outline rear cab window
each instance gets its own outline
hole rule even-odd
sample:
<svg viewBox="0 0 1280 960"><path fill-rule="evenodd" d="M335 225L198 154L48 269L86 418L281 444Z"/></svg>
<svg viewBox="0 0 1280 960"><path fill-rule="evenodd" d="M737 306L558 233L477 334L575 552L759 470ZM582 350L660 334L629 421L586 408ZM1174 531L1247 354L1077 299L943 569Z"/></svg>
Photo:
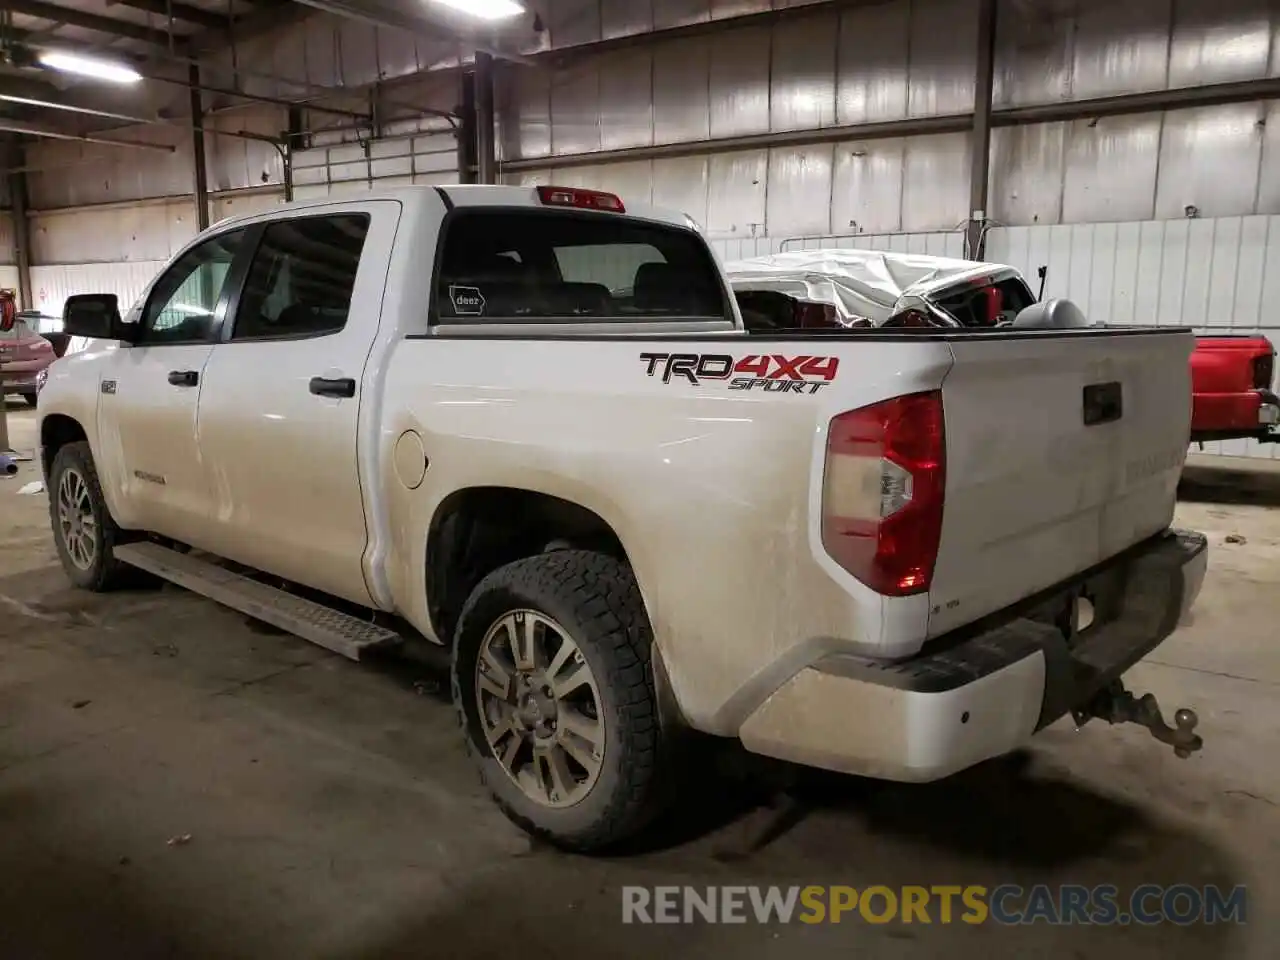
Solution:
<svg viewBox="0 0 1280 960"><path fill-rule="evenodd" d="M703 240L693 230L616 215L521 208L482 208L457 208L446 225L436 285L435 312L438 323L690 321L732 320L733 316L717 267Z"/></svg>

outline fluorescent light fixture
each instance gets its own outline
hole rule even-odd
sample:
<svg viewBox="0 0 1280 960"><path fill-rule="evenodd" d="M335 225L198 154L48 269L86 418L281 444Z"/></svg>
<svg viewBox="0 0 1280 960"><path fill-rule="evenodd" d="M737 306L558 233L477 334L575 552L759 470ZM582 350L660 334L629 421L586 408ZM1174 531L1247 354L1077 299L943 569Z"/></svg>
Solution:
<svg viewBox="0 0 1280 960"><path fill-rule="evenodd" d="M527 12L523 4L514 0L433 0L438 4L487 21L493 21L510 18Z"/></svg>
<svg viewBox="0 0 1280 960"><path fill-rule="evenodd" d="M124 84L136 83L142 79L140 74L126 65L65 52L44 51L39 54L39 62L43 65L60 71L112 82Z"/></svg>

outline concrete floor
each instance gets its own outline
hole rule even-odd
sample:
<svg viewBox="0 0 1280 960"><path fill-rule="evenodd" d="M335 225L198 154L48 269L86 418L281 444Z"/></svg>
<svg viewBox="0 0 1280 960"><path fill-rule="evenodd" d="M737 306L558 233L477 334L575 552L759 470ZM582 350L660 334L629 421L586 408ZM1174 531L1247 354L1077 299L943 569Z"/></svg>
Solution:
<svg viewBox="0 0 1280 960"><path fill-rule="evenodd" d="M241 617L174 588L98 597L67 588L49 543L45 497L15 494L36 473L29 464L18 479L0 480L0 939L5 957L122 956L348 958L445 956L535 959L581 955L678 960L731 954L741 960L795 956L905 958L1014 956L1149 959L1274 956L1280 925L1280 590L1280 471L1190 469L1179 522L1212 535L1211 571L1194 620L1130 675L1169 707L1198 708L1207 749L1182 762L1136 727L1051 728L1022 757L986 765L945 783L912 788L822 777L806 790L798 823L758 851L747 850L746 788L730 780L691 787L689 804L700 812L646 852L608 861L577 860L531 844L499 815L476 786L438 676L424 668L371 669L347 663L301 641L256 630ZM1037 884L1246 883L1250 890L1248 926L1074 928L917 925L623 927L619 889L623 884ZM33 448L34 414L9 406L14 446Z"/></svg>

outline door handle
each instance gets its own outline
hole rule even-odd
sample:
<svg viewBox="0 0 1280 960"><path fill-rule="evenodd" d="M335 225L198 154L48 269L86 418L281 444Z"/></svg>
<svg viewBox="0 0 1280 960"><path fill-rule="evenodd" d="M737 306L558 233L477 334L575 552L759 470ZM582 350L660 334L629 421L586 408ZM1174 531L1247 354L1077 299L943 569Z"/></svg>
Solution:
<svg viewBox="0 0 1280 960"><path fill-rule="evenodd" d="M312 394L325 397L344 398L350 398L355 396L356 388L356 381L351 378L340 378L332 379L320 377L312 377L309 383L309 389Z"/></svg>
<svg viewBox="0 0 1280 960"><path fill-rule="evenodd" d="M168 381L171 385L183 387L193 387L198 385L199 379L198 371L190 370L184 371L170 371L168 374Z"/></svg>

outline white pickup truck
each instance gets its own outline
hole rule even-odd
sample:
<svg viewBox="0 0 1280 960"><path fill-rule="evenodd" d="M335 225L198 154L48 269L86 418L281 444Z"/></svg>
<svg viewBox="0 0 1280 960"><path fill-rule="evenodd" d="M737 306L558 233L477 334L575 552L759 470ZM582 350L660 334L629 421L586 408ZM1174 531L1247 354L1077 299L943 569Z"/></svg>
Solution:
<svg viewBox="0 0 1280 960"><path fill-rule="evenodd" d="M667 801L680 730L739 739L749 751L834 770L905 781L933 780L1014 749L1063 714L1140 722L1183 756L1200 747L1190 710L1166 726L1152 697L1132 698L1118 677L1172 632L1199 592L1207 559L1204 537L1169 530L1187 444L1191 334L1175 330L856 331L748 337L715 255L687 216L626 205L609 193L549 187L424 187L368 197L297 204L216 224L181 251L123 318L110 294L68 300L66 330L99 344L55 362L39 398L40 434L56 545L69 578L85 589L107 589L132 567L149 571L355 658L374 646L420 640L452 647L453 693L469 747L498 804L521 826L572 850L602 849L639 830Z"/></svg>

